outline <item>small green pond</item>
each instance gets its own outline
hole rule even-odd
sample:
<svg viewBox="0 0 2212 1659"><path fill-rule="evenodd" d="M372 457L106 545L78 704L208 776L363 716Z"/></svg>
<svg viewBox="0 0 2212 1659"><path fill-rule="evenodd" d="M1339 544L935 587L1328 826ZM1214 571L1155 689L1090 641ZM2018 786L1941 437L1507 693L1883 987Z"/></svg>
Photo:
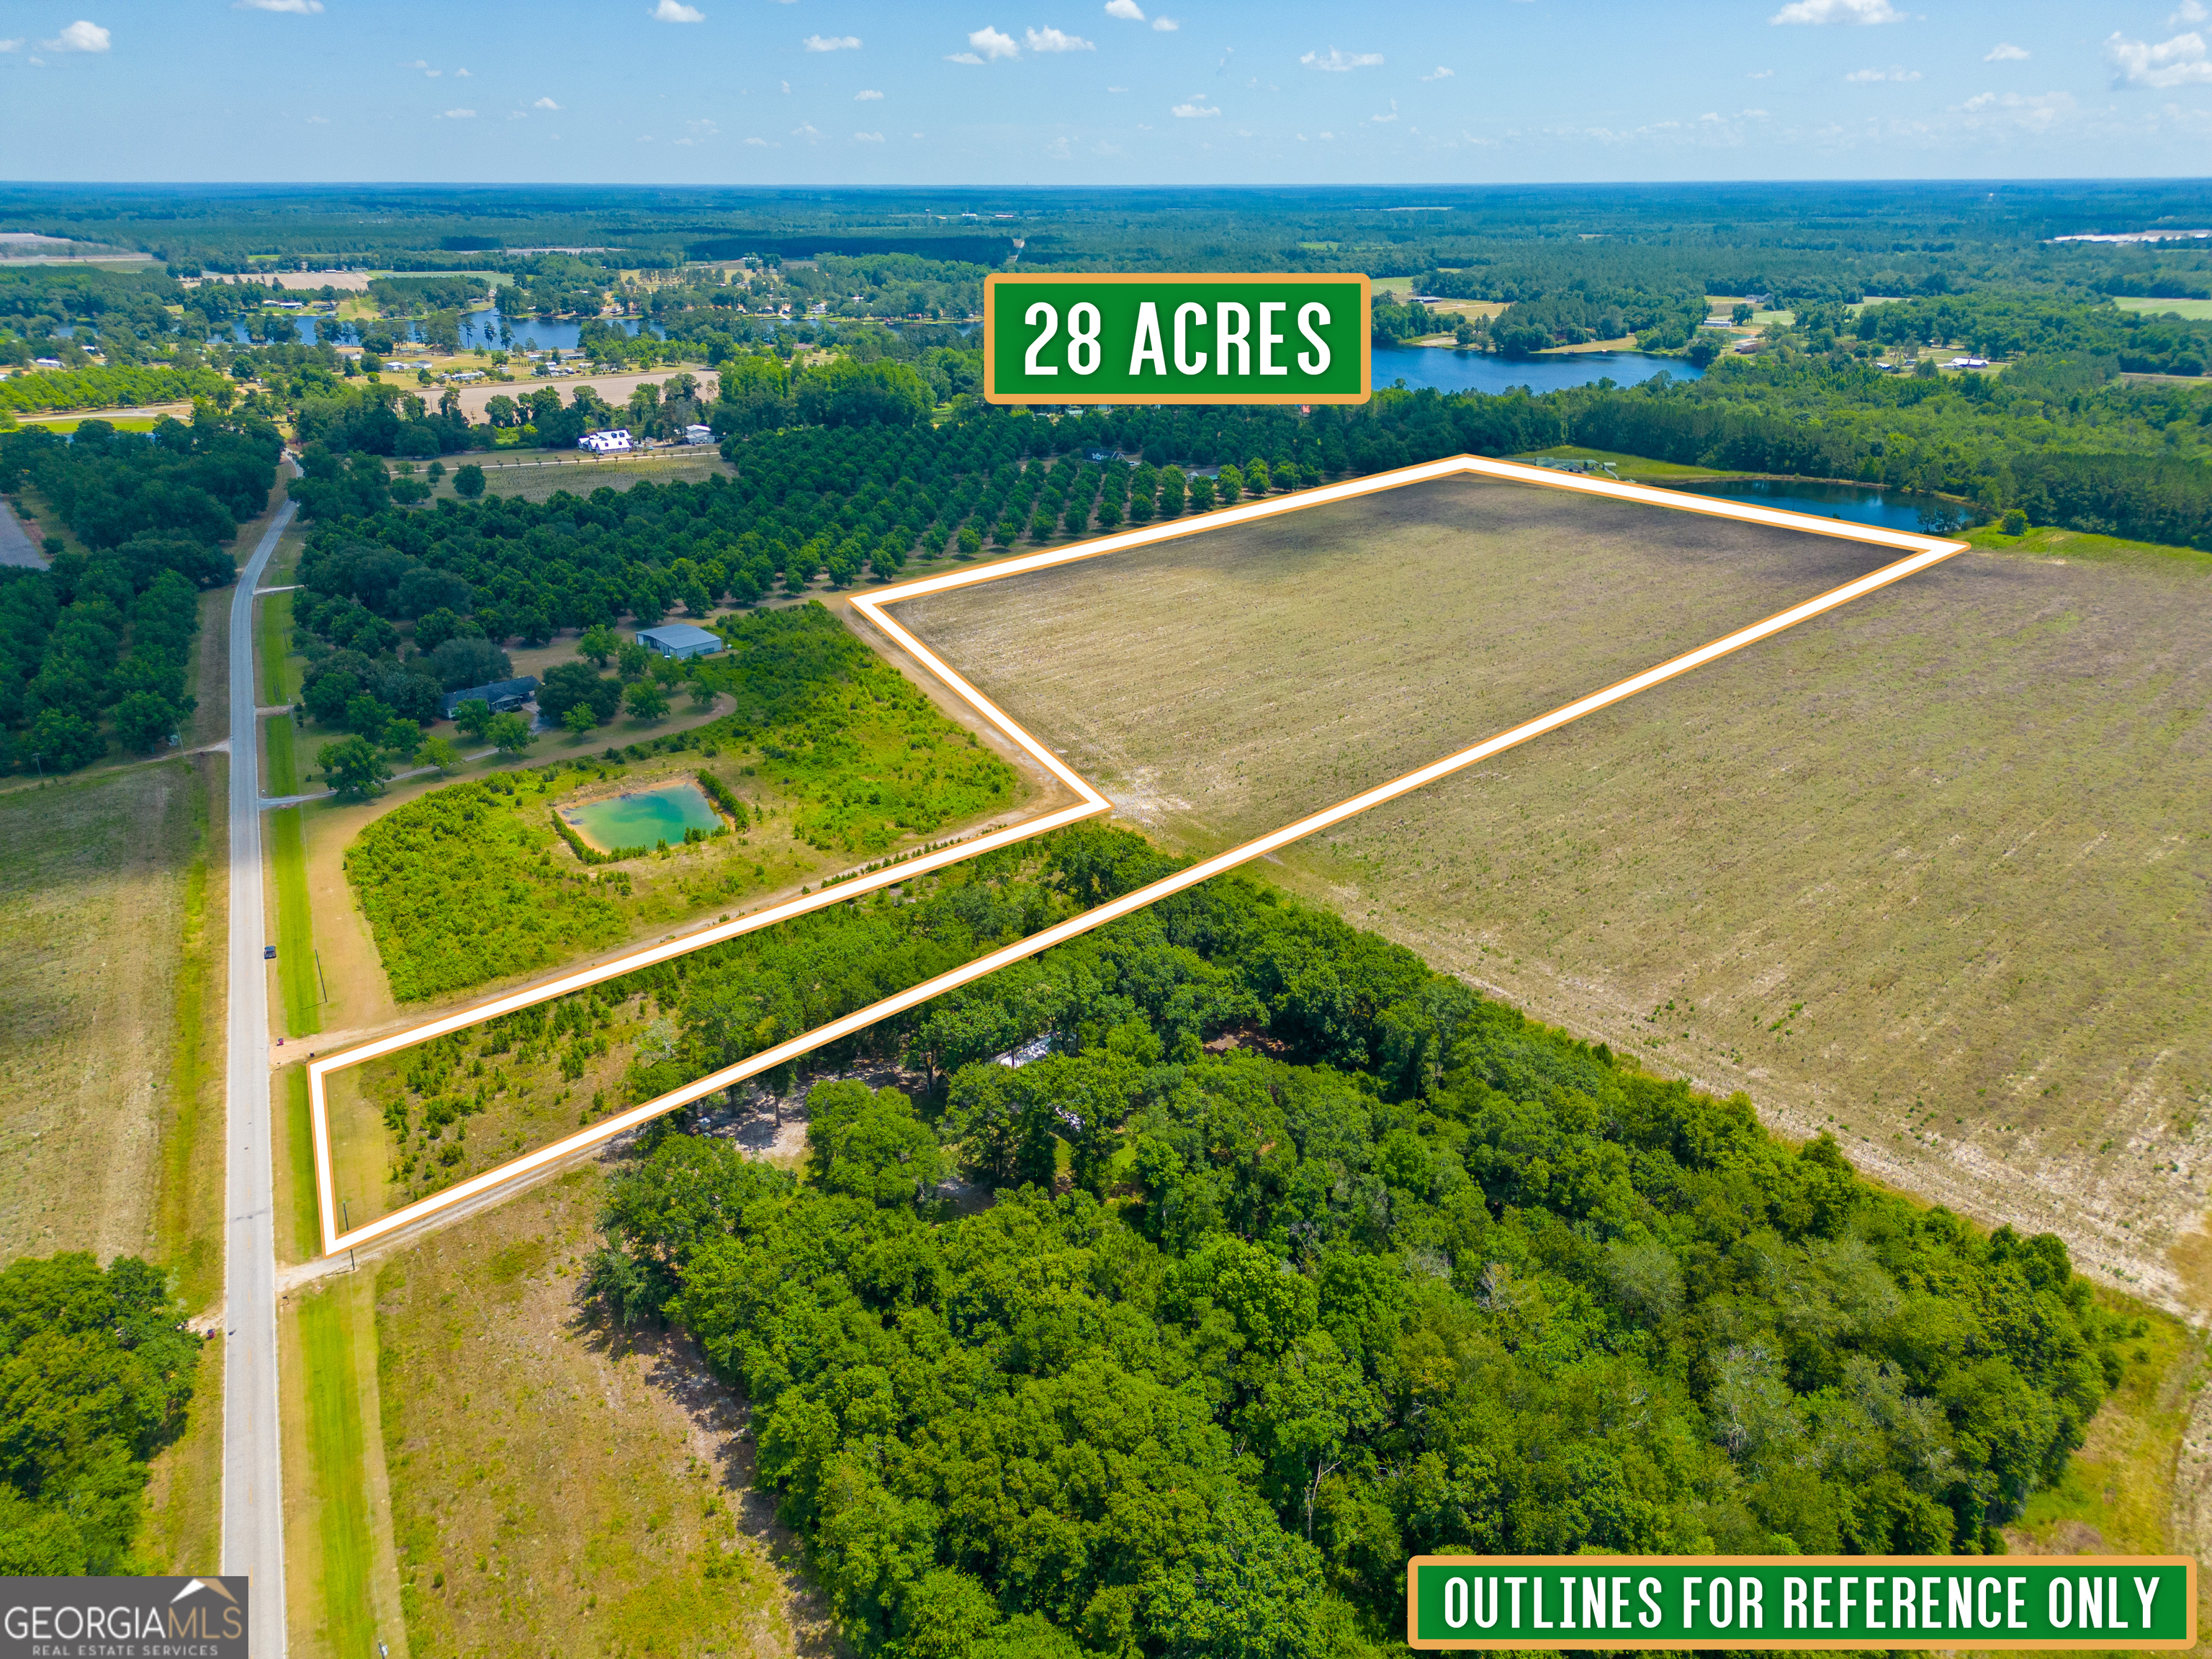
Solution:
<svg viewBox="0 0 2212 1659"><path fill-rule="evenodd" d="M678 782L560 810L564 819L596 848L608 854L624 848L651 848L664 839L672 846L681 843L686 830L696 829L708 834L722 826L722 821L697 785L690 782Z"/></svg>

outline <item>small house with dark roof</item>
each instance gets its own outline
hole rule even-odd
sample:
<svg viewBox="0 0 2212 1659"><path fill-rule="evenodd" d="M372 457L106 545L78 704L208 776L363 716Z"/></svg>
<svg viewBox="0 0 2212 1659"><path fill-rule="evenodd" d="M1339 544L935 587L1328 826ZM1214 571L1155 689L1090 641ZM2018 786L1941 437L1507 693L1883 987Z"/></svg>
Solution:
<svg viewBox="0 0 2212 1659"><path fill-rule="evenodd" d="M525 677L473 688L456 690L445 695L441 702L441 718L452 720L461 703L471 701L484 701L494 713L510 712L522 708L533 696L540 684L535 677Z"/></svg>

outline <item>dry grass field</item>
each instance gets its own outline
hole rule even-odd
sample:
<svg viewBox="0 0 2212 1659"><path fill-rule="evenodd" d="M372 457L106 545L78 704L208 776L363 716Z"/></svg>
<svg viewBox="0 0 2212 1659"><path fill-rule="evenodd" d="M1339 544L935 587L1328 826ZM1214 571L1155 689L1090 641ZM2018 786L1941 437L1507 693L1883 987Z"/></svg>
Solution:
<svg viewBox="0 0 2212 1659"><path fill-rule="evenodd" d="M375 1358L401 1602L412 1656L565 1651L584 1655L763 1656L839 1652L823 1606L795 1574L795 1543L775 1525L771 1502L750 1490L753 1449L744 1404L712 1380L689 1346L665 1334L624 1334L605 1328L579 1301L580 1261L593 1243L603 1179L597 1167L578 1170L386 1259L375 1276Z"/></svg>
<svg viewBox="0 0 2212 1659"><path fill-rule="evenodd" d="M2203 561L2103 549L2095 558L1979 550L1344 826L1327 845L1290 849L1269 872L1540 1016L1720 1091L1745 1089L1785 1134L1833 1129L1870 1175L1978 1217L2062 1232L2085 1268L2168 1306L2212 1307L2212 1243L2202 1230L2212 1145L2212 605ZM1165 842L1206 850L1282 823L1881 562L1871 548L1472 479L1429 486L908 604L902 617Z"/></svg>
<svg viewBox="0 0 2212 1659"><path fill-rule="evenodd" d="M570 452L520 449L448 458L447 476L432 485L432 500L454 496L453 471L460 464L481 465L486 474L488 495L541 502L562 489L582 497L604 486L623 492L644 481L663 485L677 482L700 483L714 476L735 477L735 471L713 447L700 447L659 452L635 459L597 460ZM417 463L417 477L427 463Z"/></svg>
<svg viewBox="0 0 2212 1659"><path fill-rule="evenodd" d="M202 837L226 785L221 757L134 766L0 796L0 1261L71 1249L142 1254L185 1269L187 1292L197 1304L220 1291L219 1253L190 1260L194 1238L216 1250L221 1223L221 817L216 813L212 862Z"/></svg>

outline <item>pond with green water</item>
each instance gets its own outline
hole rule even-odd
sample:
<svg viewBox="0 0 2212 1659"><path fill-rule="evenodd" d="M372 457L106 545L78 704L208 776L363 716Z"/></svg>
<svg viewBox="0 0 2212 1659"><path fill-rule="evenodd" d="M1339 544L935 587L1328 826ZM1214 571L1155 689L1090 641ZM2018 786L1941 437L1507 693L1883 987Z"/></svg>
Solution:
<svg viewBox="0 0 2212 1659"><path fill-rule="evenodd" d="M681 843L687 829L710 834L724 823L696 783L679 782L560 809L563 817L592 847L606 853L636 848L652 848L663 840L673 846Z"/></svg>

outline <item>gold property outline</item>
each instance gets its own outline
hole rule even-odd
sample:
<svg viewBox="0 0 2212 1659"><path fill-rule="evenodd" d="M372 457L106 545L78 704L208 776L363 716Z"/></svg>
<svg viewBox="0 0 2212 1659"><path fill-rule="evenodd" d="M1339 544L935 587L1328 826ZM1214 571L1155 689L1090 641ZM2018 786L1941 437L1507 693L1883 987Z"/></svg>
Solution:
<svg viewBox="0 0 2212 1659"><path fill-rule="evenodd" d="M530 987L310 1063L307 1069L320 1235L325 1255L374 1241L506 1186L680 1108L1202 882L1907 577L1966 550L1966 542L1856 525L1744 503L1462 455L855 595L852 607L1077 794L1079 803L918 858L907 858L768 909L678 937L594 967ZM325 1085L332 1073L1111 811L1111 802L888 614L885 608L908 600L1457 475L1496 478L1888 547L1907 555L1875 571L1117 898L341 1234L337 1230Z"/></svg>
<svg viewBox="0 0 2212 1659"><path fill-rule="evenodd" d="M1372 340L1363 330L1360 337L1360 390L1357 392L1322 393L1297 391L1270 392L1245 390L1216 393L1176 392L1167 387L1086 392L1080 391L1000 391L995 371L995 292L1001 284L1027 289L1048 285L1125 283L1164 283L1358 284L1360 295L1358 317L1366 318L1372 308L1372 280L1364 273L1095 273L995 272L986 276L983 310L984 398L992 404L1049 407L1157 403L1169 406L1239 404L1310 405L1364 404L1372 398Z"/></svg>

